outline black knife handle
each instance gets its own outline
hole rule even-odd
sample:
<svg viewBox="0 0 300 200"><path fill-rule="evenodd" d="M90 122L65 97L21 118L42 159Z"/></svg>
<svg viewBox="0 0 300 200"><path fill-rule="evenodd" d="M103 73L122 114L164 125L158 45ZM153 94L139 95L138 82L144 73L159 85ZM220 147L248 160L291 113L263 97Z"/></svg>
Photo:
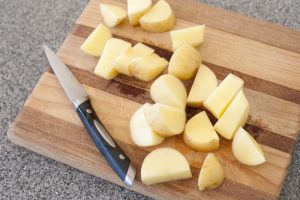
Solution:
<svg viewBox="0 0 300 200"><path fill-rule="evenodd" d="M135 171L132 165L130 160L122 150L113 139L97 116L92 106L91 105L89 100L82 102L76 109L76 113L77 112L83 124L96 146L105 158L108 163L126 185L131 186L135 175Z"/></svg>

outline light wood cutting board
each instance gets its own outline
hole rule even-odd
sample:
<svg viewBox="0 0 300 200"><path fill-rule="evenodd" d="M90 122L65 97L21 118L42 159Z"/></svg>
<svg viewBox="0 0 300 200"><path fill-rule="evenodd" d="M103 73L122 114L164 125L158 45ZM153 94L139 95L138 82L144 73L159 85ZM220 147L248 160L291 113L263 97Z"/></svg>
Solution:
<svg viewBox="0 0 300 200"><path fill-rule="evenodd" d="M214 152L224 166L226 177L224 184L219 188L213 191L199 192L197 186L197 178L206 153L196 152L185 145L182 141L181 135L167 139L161 146L167 146L175 148L184 154L190 163L193 175L192 179L172 182L149 186L143 185L140 180L140 165L148 152L158 147L148 148L139 148L132 143L129 134L129 120L134 111L142 104L151 101L149 94L149 87L152 83L147 83L131 78L120 76L110 81L104 80L94 75L93 70L98 60L81 52L79 48L83 41L102 20L99 10L99 0L91 0L77 21L74 27L62 45L58 52L59 57L66 63L88 92L97 113L115 139L133 161L138 170L136 180L131 189L149 196L159 199L271 199L278 198L291 158L300 124L300 32L266 22L258 21L226 11L191 1L169 0L177 17L176 29L201 24L207 25L204 45L199 48L205 64L215 72L220 81L230 73L235 74L245 80L245 91L251 107L251 114L245 127L256 139L262 146L267 160L265 164L255 167L249 167L242 165L234 159L231 150L231 142L221 139L220 151ZM11 141L41 154L117 184L124 186L105 161L89 138L54 74L50 70L45 72L28 99L19 115L9 130L8 135ZM171 45L168 33L155 34L145 32L139 27L131 27L127 21L121 25L112 29L114 36L135 43L139 41L153 46L158 54L168 59L171 55L170 49ZM126 7L126 0L103 0L102 2L111 3ZM189 117L201 110L187 108ZM187 82L187 89L191 83Z"/></svg>

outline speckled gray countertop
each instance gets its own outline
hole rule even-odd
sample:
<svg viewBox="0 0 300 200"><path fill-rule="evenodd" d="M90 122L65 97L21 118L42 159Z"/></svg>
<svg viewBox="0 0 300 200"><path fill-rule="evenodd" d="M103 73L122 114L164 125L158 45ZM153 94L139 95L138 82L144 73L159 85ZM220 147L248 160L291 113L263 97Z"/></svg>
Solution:
<svg viewBox="0 0 300 200"><path fill-rule="evenodd" d="M147 197L120 187L47 158L15 145L8 140L6 135L9 125L15 118L18 112L48 64L41 48L41 44L49 44L56 49L60 46L73 24L87 3L88 0L0 0L0 199L101 199L146 199ZM203 0L208 4L236 11L254 17L285 25L294 28L300 29L300 0ZM300 145L298 140L293 159L281 195L281 199L300 199Z"/></svg>

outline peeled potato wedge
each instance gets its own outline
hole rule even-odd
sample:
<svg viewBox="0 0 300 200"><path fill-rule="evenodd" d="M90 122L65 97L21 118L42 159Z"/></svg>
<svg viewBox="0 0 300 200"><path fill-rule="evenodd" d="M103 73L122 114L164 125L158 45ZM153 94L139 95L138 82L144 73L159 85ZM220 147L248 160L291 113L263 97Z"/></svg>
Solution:
<svg viewBox="0 0 300 200"><path fill-rule="evenodd" d="M178 77L179 79L183 80L187 80L193 78L195 75L202 62L202 59L199 53L193 46L189 45L183 45L177 49L173 54L170 60L170 61L168 69L168 73Z"/></svg>
<svg viewBox="0 0 300 200"><path fill-rule="evenodd" d="M154 105L150 106L145 109L145 116L146 120L151 128L158 134L161 136L166 137L177 135L183 132L186 120L186 115L185 110L159 103L155 103Z"/></svg>
<svg viewBox="0 0 300 200"><path fill-rule="evenodd" d="M112 38L107 41L105 46L101 57L100 58L94 71L95 74L103 78L108 80L112 79L118 75L118 72L114 69L113 65L116 58L128 50L131 46L131 44L123 40L114 38Z"/></svg>
<svg viewBox="0 0 300 200"><path fill-rule="evenodd" d="M141 17L139 21L142 28L147 31L152 32L165 32L171 30L175 24L176 21L175 16L170 5L164 0L159 0L145 15Z"/></svg>
<svg viewBox="0 0 300 200"><path fill-rule="evenodd" d="M108 40L113 37L110 31L105 25L101 24L100 23L88 37L81 46L80 49L86 53L92 56L99 57L101 54L107 41Z"/></svg>
<svg viewBox="0 0 300 200"><path fill-rule="evenodd" d="M146 156L142 164L141 169L141 179L144 184L149 185L165 182L179 180L189 178L193 177L192 176L189 164L184 156L178 151L174 149L170 148L160 148L153 151Z"/></svg>
<svg viewBox="0 0 300 200"><path fill-rule="evenodd" d="M236 76L232 74L229 74L221 83L209 96L203 103L204 107L208 110L218 119L220 118L231 102L243 86L244 82L243 80Z"/></svg>
<svg viewBox="0 0 300 200"><path fill-rule="evenodd" d="M260 146L255 140L247 131L240 127L235 134L232 144L232 151L235 158L240 162L246 165L253 166L255 166L264 163L266 160L263 152Z"/></svg>
<svg viewBox="0 0 300 200"><path fill-rule="evenodd" d="M239 127L243 127L248 117L250 109L249 104L249 103L246 98L242 89L241 89L230 105L228 107L222 116L217 122L214 126L215 130L226 139L231 140Z"/></svg>
<svg viewBox="0 0 300 200"><path fill-rule="evenodd" d="M130 48L124 53L117 58L116 59L114 63L114 69L120 73L128 76L132 76L131 72L130 71L130 66L135 58L146 56L151 54L155 51L151 48L141 43L137 43L134 47Z"/></svg>
<svg viewBox="0 0 300 200"><path fill-rule="evenodd" d="M196 115L191 118L186 124L183 136L184 141L187 145L196 150L205 152L217 150L219 147L219 138L212 125L205 111L202 111Z"/></svg>
<svg viewBox="0 0 300 200"><path fill-rule="evenodd" d="M152 0L127 0L127 8L128 16L130 24L134 26L139 24L139 19L151 8L152 4Z"/></svg>
<svg viewBox="0 0 300 200"><path fill-rule="evenodd" d="M130 66L129 67L130 73L135 77L141 80L145 81L149 81L155 78L164 71L168 64L168 61L163 58L158 56L158 55L153 53L153 54L148 55L146 56L133 59Z"/></svg>
<svg viewBox="0 0 300 200"><path fill-rule="evenodd" d="M153 101L157 103L160 103L172 106L183 109L185 109L186 105L186 101L187 95L186 89L182 82L176 77L172 75L168 74L164 74L155 80L151 86L150 90L150 94Z"/></svg>
<svg viewBox="0 0 300 200"><path fill-rule="evenodd" d="M193 107L200 107L204 104L203 103L214 90L216 89L217 85L217 80L216 76L213 71L212 71L206 66L202 64L199 68L197 73L190 91L187 100L187 105Z"/></svg>
<svg viewBox="0 0 300 200"><path fill-rule="evenodd" d="M148 124L146 120L144 115L145 109L149 108L152 104L146 103L135 112L132 116L130 122L130 132L132 140L136 145L143 147L147 147L157 145L163 142L164 141L164 137L159 136L156 132L154 132Z"/></svg>
<svg viewBox="0 0 300 200"><path fill-rule="evenodd" d="M101 3L100 6L100 11L102 15L104 21L106 25L110 27L114 27L121 23L126 17L127 15L126 11L122 8L114 5Z"/></svg>
<svg viewBox="0 0 300 200"><path fill-rule="evenodd" d="M174 52L178 47L179 47L182 45L187 44L197 47L202 43L204 39L204 35L205 25L197 25L199 26L190 27L182 29L176 30L171 31L170 33L172 44L172 48Z"/></svg>
<svg viewBox="0 0 300 200"><path fill-rule="evenodd" d="M222 166L218 160L213 153L209 153L205 159L200 172L198 179L198 186L200 191L206 190L207 189L211 190L216 188L220 186L223 183L225 176L224 170Z"/></svg>

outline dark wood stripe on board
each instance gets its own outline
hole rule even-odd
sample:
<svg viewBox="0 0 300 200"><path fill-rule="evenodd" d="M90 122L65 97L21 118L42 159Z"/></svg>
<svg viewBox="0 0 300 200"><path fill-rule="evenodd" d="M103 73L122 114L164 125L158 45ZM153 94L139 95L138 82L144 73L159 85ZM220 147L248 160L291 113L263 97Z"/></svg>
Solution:
<svg viewBox="0 0 300 200"><path fill-rule="evenodd" d="M215 73L218 79L222 80L230 73L234 74L245 80L245 87L276 97L298 104L300 104L300 91L283 86L279 84L258 78L236 71L227 68L222 66L220 66L210 63L204 61L204 64L211 68ZM84 38L88 37L88 36L93 30L93 28L87 26L76 24L73 29L71 33L74 35ZM154 46L148 45L155 49L156 53L165 58L169 60L173 52ZM137 41L119 36L114 34L114 37L122 39L132 43L133 44L137 43Z"/></svg>
<svg viewBox="0 0 300 200"><path fill-rule="evenodd" d="M101 79L92 72L68 65L68 66L73 73L81 83L94 88L105 91L112 94L123 97L128 99L142 104L148 102L152 102L149 91L133 86L136 84L129 85L128 82L122 82L122 76L115 79L109 81L107 80ZM247 124L246 128L256 139L259 143L287 153L291 153L293 151L295 142L293 139L264 129L263 128ZM188 117L192 116L197 113L202 109L187 108L187 113ZM216 119L211 118L213 123ZM136 82L145 82L136 80Z"/></svg>
<svg viewBox="0 0 300 200"><path fill-rule="evenodd" d="M99 153L95 146L91 145L92 143L84 129L80 126L74 124L67 121L56 118L50 115L30 107L24 107L21 115L22 119L15 124L16 130L21 129L23 134L25 131L27 135L17 136L20 138L25 137L27 142L33 142L33 144L41 144L41 140L47 140L49 144L54 144L61 147L65 154L74 154L78 157L88 157L91 159L101 153ZM226 177L224 183L216 191L202 192L200 195L213 198L216 195L221 195L222 198L241 199L239 198L256 199L272 199L271 195L265 192L254 189L241 183L236 182L227 178ZM155 190L162 193L166 192L166 194L171 192L167 190L174 190L178 197L178 199L185 197L188 193L190 198L198 198L197 179L199 172L199 167L191 167L193 178L179 181L175 181L152 186L150 190ZM140 148L134 145L128 144L115 138L116 141L130 158L136 166L140 166L142 161L150 150ZM102 156L101 159L96 161L87 160L87 162L101 162L97 169L101 170L101 165L107 165ZM72 133L72 137L66 137L60 133L67 132ZM138 170L137 179L139 185L140 183L140 170ZM66 146L66 143L77 148L75 150ZM46 131L51 129L56 131L50 133ZM134 188L138 192L140 187ZM110 180L111 181L118 182L116 179ZM35 152L35 149L27 147ZM249 173L256 173L249 170ZM81 170L87 171L83 167ZM38 140L40 142L35 142L34 140ZM86 134L86 138L82 136ZM32 138L29 141L28 138ZM270 184L274 184L271 181ZM37 116L33 118L32 116ZM58 148L54 146L53 148Z"/></svg>

